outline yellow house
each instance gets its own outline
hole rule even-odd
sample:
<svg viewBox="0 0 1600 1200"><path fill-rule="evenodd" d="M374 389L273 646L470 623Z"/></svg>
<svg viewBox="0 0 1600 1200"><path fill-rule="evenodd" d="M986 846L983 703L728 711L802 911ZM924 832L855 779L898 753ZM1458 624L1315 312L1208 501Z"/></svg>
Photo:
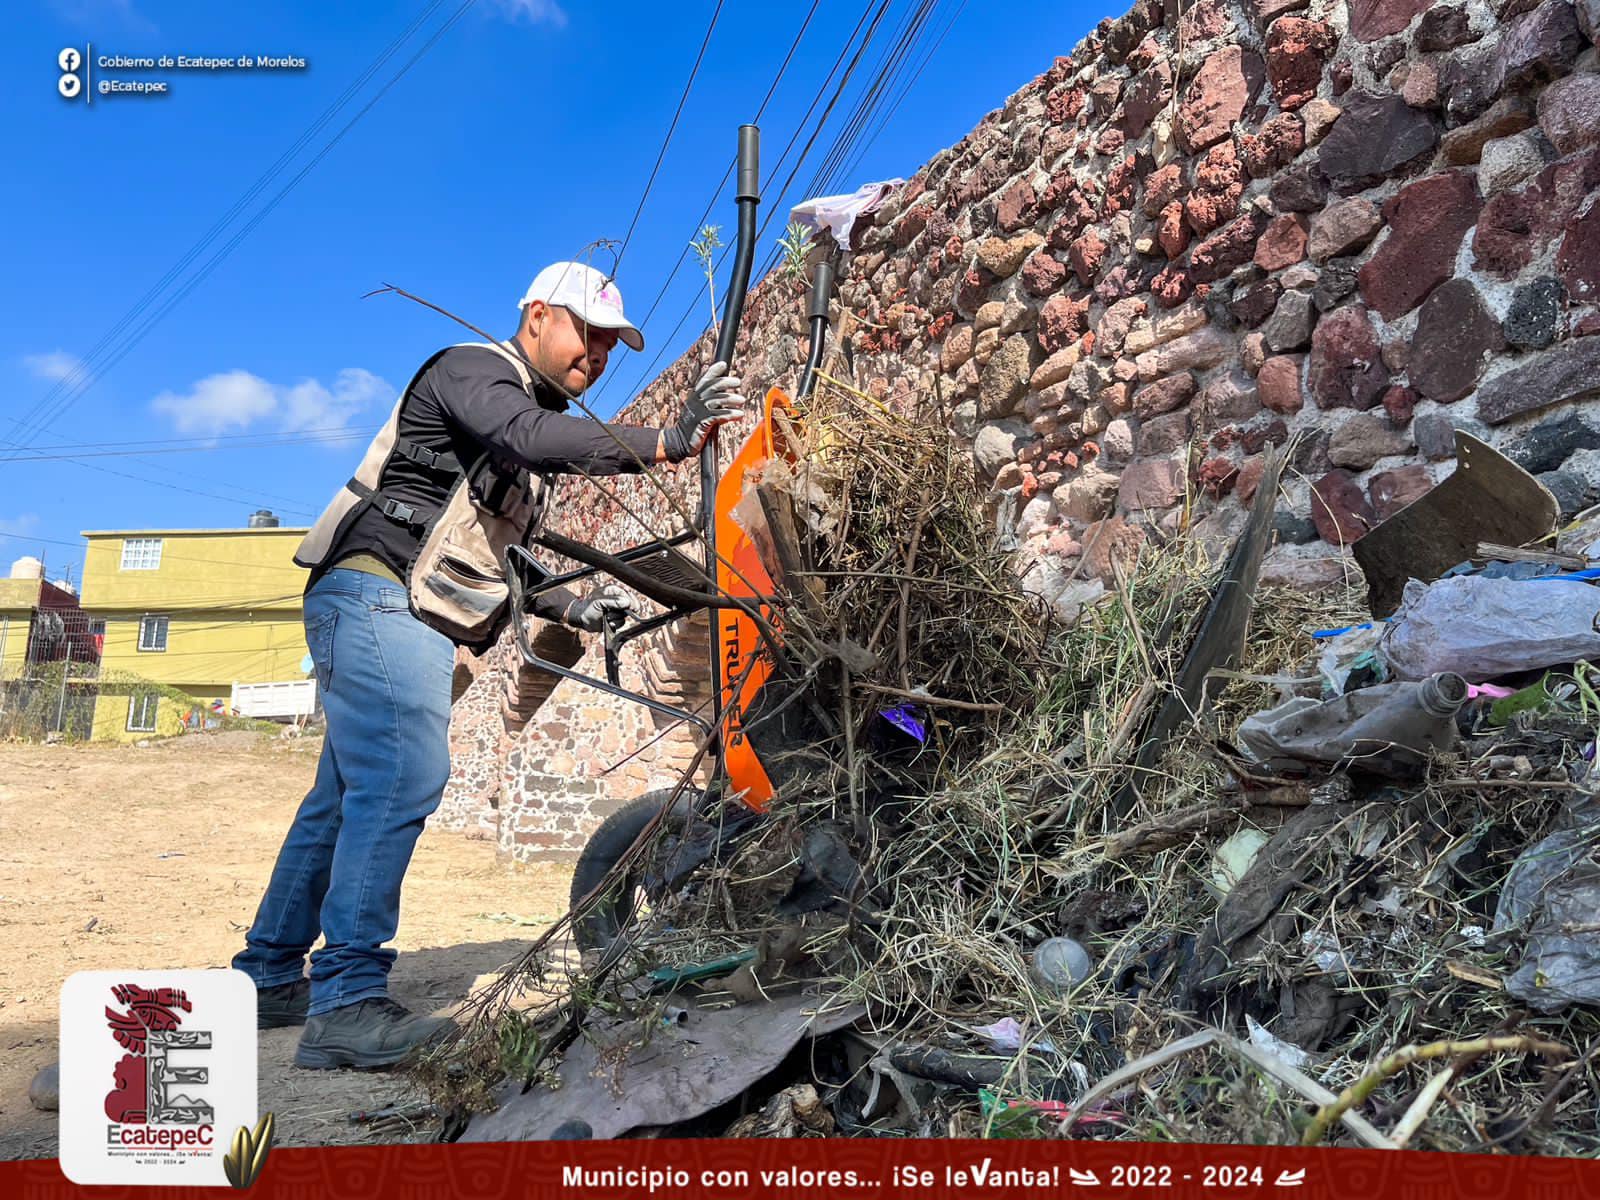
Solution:
<svg viewBox="0 0 1600 1200"><path fill-rule="evenodd" d="M0 680L15 680L21 677L25 666L33 618L43 584L40 578L14 577L0 580Z"/></svg>
<svg viewBox="0 0 1600 1200"><path fill-rule="evenodd" d="M234 685L305 680L301 595L308 575L291 558L306 529L253 524L246 528L88 531L81 604L85 610L105 623L93 737L127 740L180 731L185 719L203 721L214 700L227 707Z"/></svg>

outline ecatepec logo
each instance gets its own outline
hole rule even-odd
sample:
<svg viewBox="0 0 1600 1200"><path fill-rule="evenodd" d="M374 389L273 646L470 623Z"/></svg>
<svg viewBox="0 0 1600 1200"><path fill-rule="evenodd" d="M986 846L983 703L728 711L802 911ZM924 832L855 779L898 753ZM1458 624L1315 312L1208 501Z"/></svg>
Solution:
<svg viewBox="0 0 1600 1200"><path fill-rule="evenodd" d="M213 1139L214 1108L201 1098L175 1090L180 1085L192 1087L209 1083L208 1067L187 1062L213 1047L211 1031L179 1028L194 1007L183 990L169 987L149 989L132 984L117 984L109 990L123 1010L107 1007L105 1013L113 1038L127 1051L113 1068L114 1086L105 1099L105 1110L114 1126L188 1126L158 1141L184 1146L210 1145ZM149 1141L137 1130L109 1129L108 1140L119 1137L124 1145Z"/></svg>
<svg viewBox="0 0 1600 1200"><path fill-rule="evenodd" d="M163 972L85 972L70 977L62 989L60 1160L67 1178L79 1184L228 1185L223 1159L235 1129L256 1123L255 988L247 976L232 970Z"/></svg>

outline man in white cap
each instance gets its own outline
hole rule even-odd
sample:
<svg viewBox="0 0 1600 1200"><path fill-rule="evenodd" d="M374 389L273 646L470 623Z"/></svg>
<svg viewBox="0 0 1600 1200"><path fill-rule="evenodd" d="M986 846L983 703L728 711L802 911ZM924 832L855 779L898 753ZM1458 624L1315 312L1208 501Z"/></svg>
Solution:
<svg viewBox="0 0 1600 1200"><path fill-rule="evenodd" d="M565 411L603 373L617 341L641 351L644 339L625 316L617 286L587 265L567 261L541 270L522 299L519 328L507 343L452 346L435 354L418 370L353 478L313 529L295 557L312 571L304 602L306 631L328 726L315 783L295 816L243 949L232 962L256 981L261 1028L304 1024L295 1064L311 1068L390 1066L449 1027L448 1020L413 1014L388 997L387 976L396 954L385 946L397 933L401 884L424 820L437 808L450 769L447 738L455 644L414 610L411 576L421 549L461 487L472 485L473 504L493 511L494 502L476 499L499 482L578 471L597 476L631 472L696 456L716 427L744 415L738 380L717 363L699 379L678 423L663 429L607 424ZM546 592L535 615L589 632L601 631L609 613L631 606L626 594L611 586L583 596ZM484 650L503 628L503 619L480 643L463 643ZM310 979L305 979L305 959L320 935L326 943L310 956Z"/></svg>

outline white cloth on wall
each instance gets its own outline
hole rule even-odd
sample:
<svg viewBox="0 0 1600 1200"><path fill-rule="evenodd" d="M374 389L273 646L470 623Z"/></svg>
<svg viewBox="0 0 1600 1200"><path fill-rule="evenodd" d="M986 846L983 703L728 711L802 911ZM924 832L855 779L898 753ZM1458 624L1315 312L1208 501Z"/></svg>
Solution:
<svg viewBox="0 0 1600 1200"><path fill-rule="evenodd" d="M876 211L894 190L904 184L905 179L896 179L865 184L852 193L808 199L793 207L789 220L814 231L829 230L841 246L848 247L855 222L862 215Z"/></svg>

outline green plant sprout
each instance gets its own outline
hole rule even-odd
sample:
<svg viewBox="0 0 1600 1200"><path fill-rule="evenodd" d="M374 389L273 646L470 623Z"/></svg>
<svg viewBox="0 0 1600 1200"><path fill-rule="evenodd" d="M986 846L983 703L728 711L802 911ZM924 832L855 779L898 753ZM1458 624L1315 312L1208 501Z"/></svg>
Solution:
<svg viewBox="0 0 1600 1200"><path fill-rule="evenodd" d="M715 251L723 246L720 236L720 225L708 224L702 228L698 237L690 242L689 247L699 262L707 283L710 300L713 335L719 337L715 291L713 257Z"/></svg>
<svg viewBox="0 0 1600 1200"><path fill-rule="evenodd" d="M783 256L782 268L787 277L801 282L805 276L807 255L809 251L810 233L806 226L796 222L789 224L778 243Z"/></svg>

